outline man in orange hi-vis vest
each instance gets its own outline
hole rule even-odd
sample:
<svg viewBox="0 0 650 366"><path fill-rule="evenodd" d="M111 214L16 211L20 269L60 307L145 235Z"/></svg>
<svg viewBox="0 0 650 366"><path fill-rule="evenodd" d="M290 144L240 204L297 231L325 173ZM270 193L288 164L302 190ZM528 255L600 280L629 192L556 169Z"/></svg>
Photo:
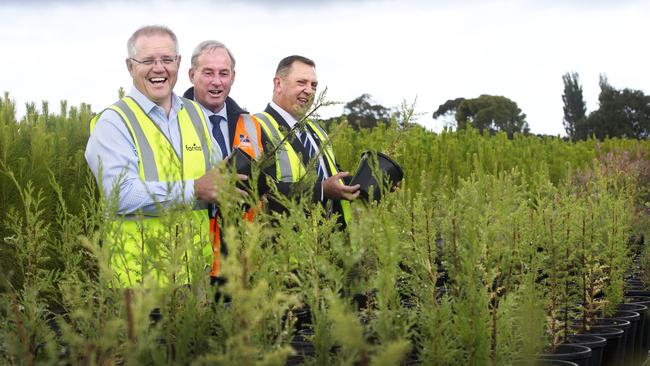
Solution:
<svg viewBox="0 0 650 366"><path fill-rule="evenodd" d="M211 39L198 44L192 55L189 76L193 86L185 92L184 97L197 101L209 118L209 127L218 145L223 158L227 157L237 148L241 149L251 157L256 159L260 157L263 151L263 136L258 121L241 108L229 95L230 91L235 79L235 60L231 52L223 43ZM220 256L228 253L222 237L219 222L218 208L213 206L210 210L210 225L211 231L214 235L214 259L210 275L212 283L222 283L224 279L219 276ZM244 219L252 220L252 209L244 214Z"/></svg>

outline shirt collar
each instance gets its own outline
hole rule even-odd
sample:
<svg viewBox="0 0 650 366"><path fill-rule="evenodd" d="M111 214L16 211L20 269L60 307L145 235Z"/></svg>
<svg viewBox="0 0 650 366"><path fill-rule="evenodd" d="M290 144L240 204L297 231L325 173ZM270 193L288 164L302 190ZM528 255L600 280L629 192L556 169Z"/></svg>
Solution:
<svg viewBox="0 0 650 366"><path fill-rule="evenodd" d="M269 103L271 107L279 113L282 118L286 121L290 128L294 128L293 127L297 122L297 121L294 117L279 106L272 101Z"/></svg>
<svg viewBox="0 0 650 366"><path fill-rule="evenodd" d="M134 85L128 95L133 98L142 109L148 114L156 107L162 108L152 101L141 92L140 92ZM181 106L181 102L179 97L172 91L171 98L171 111L177 111Z"/></svg>
<svg viewBox="0 0 650 366"><path fill-rule="evenodd" d="M194 100L200 106L204 113L208 118L213 115L217 115L222 116L223 120L228 121L227 116L227 110L225 102L223 106L224 107L215 113L211 111L206 108L194 98Z"/></svg>

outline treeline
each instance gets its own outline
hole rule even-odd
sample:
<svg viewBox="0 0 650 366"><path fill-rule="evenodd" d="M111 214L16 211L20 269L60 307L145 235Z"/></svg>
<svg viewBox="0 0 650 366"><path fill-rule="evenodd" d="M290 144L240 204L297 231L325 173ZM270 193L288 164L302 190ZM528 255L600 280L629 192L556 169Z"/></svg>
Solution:
<svg viewBox="0 0 650 366"><path fill-rule="evenodd" d="M650 137L650 96L646 95L642 91L628 88L616 89L608 81L605 75L600 76L599 108L588 114L578 73L573 72L563 75L564 89L562 96L564 117L563 122L567 136L571 141L584 140L593 137L600 140L610 137L618 137L644 139ZM438 106L432 117L435 119L446 116L453 116L456 129L461 130L469 127L490 133L504 132L511 138L517 133L526 135L531 133L525 114L518 106L516 102L504 96L499 96L483 94L475 98L460 97L448 100ZM389 120L393 114L399 119L400 112L374 103L370 94L364 94L344 105L343 116L355 130L374 127L381 121ZM331 118L328 123L336 122L339 118Z"/></svg>
<svg viewBox="0 0 650 366"><path fill-rule="evenodd" d="M601 139L608 137L621 137L643 139L650 137L650 96L645 95L643 91L627 88L620 90L613 87L608 81L605 75L600 76L599 84L600 88L599 101L599 109L587 114L586 108L578 73L573 72L563 75L564 87L563 101L564 105L564 118L563 122L568 136L573 140L582 140L592 136Z"/></svg>

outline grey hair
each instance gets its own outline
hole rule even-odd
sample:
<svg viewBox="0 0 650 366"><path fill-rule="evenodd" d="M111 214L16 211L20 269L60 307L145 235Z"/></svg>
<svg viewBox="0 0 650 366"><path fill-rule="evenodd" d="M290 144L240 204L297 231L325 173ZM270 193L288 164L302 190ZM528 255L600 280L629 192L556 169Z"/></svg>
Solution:
<svg viewBox="0 0 650 366"><path fill-rule="evenodd" d="M192 54L191 59L191 66L192 68L196 67L198 62L198 58L203 52L218 49L224 49L227 53L231 61L231 67L234 71L235 65L235 59L230 50L226 47L224 43L214 40L206 40L197 45Z"/></svg>
<svg viewBox="0 0 650 366"><path fill-rule="evenodd" d="M178 56L179 52L179 47L177 38L173 31L167 27L162 25L147 25L149 26L144 26L136 30L131 36L127 42L127 50L129 58L135 57L136 51L135 44L137 40L140 36L161 35L167 35L171 38L175 45L175 51Z"/></svg>

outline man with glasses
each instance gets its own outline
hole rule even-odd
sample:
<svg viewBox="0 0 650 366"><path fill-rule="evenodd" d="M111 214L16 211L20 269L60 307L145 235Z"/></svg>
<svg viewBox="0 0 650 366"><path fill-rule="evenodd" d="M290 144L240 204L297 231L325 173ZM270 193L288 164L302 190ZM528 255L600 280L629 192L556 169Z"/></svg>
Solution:
<svg viewBox="0 0 650 366"><path fill-rule="evenodd" d="M105 194L116 203L115 212L104 246L108 250L116 287L130 288L148 279L156 286L188 283L191 269L202 270L211 263L213 254L208 232L209 226L207 204L215 202L224 193L221 178L210 166L222 157L212 152L216 144L209 131L206 119L199 105L191 100L179 97L172 91L177 79L181 59L175 34L165 26L145 26L135 31L127 43L128 57L125 63L133 81L133 87L126 96L94 117L91 123L91 133L85 152L86 160Z"/></svg>

